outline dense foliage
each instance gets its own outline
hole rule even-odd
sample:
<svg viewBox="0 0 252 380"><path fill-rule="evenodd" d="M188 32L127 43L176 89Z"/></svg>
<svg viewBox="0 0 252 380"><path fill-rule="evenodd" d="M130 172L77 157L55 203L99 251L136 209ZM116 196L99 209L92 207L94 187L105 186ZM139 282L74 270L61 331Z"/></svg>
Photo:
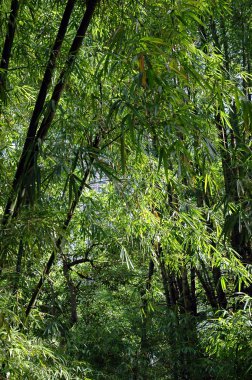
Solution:
<svg viewBox="0 0 252 380"><path fill-rule="evenodd" d="M250 278L252 258L251 230L252 172L251 138L252 134L252 37L251 0L147 0L115 1L109 0L0 0L0 237L0 379L145 379L214 379L252 379L251 306L252 287Z"/></svg>

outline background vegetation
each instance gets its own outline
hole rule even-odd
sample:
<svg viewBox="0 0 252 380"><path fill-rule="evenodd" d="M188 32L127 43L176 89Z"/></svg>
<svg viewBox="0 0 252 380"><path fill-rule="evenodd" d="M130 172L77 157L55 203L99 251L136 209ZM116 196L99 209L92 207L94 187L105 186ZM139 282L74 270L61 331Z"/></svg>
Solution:
<svg viewBox="0 0 252 380"><path fill-rule="evenodd" d="M252 379L251 276L252 246L251 242L252 104L251 68L252 50L251 0L158 0L104 1L92 0L0 0L0 199L1 226L0 255L0 379L130 379L134 380L191 379Z"/></svg>

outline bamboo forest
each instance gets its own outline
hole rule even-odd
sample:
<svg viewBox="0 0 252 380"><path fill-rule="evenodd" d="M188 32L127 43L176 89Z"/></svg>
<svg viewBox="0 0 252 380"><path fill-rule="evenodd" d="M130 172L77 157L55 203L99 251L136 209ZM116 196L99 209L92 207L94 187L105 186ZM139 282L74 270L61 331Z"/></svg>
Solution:
<svg viewBox="0 0 252 380"><path fill-rule="evenodd" d="M252 379L252 41L252 0L0 0L0 380L29 380L248 380Z"/></svg>

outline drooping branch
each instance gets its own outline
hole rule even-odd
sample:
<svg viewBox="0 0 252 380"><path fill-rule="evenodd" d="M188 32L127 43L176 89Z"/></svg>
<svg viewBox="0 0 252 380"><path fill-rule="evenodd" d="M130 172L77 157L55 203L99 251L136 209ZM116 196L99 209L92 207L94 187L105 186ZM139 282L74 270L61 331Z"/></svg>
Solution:
<svg viewBox="0 0 252 380"><path fill-rule="evenodd" d="M75 273L82 279L89 281L95 281L94 278L93 278L89 276L84 275L81 273L75 270L74 273ZM79 284L78 283L77 288L81 283L80 281Z"/></svg>
<svg viewBox="0 0 252 380"><path fill-rule="evenodd" d="M79 259L73 260L73 261L68 263L68 267L71 268L71 267L82 263L86 263L86 262L90 263L93 268L94 266L93 260L88 258L89 253L91 252L94 247L99 245L99 243L92 243L87 249L84 254L84 257Z"/></svg>
<svg viewBox="0 0 252 380"><path fill-rule="evenodd" d="M91 264L91 266L94 266L93 261L92 259L85 258L79 259L72 261L74 262L68 263L68 267L71 268L73 266L83 263L87 263L87 262Z"/></svg>

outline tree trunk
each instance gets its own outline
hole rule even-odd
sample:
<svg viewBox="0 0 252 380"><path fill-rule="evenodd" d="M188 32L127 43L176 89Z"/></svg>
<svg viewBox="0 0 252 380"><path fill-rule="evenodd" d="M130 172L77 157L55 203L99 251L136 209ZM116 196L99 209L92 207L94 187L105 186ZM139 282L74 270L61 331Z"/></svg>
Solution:
<svg viewBox="0 0 252 380"><path fill-rule="evenodd" d="M221 272L219 267L214 267L213 270L213 276L215 287L216 290L218 303L220 308L226 309L227 305L227 301L226 296L221 286L221 281L220 283L221 277Z"/></svg>
<svg viewBox="0 0 252 380"><path fill-rule="evenodd" d="M7 73L9 66L9 62L11 55L12 46L13 46L14 37L16 29L16 23L18 15L19 7L19 0L12 0L10 12L5 40L3 49L2 54L0 66L0 102L2 99L5 103L6 101L6 91Z"/></svg>
<svg viewBox="0 0 252 380"><path fill-rule="evenodd" d="M47 262L42 275L41 275L40 279L35 288L26 309L26 318L30 314L31 310L35 303L39 293L45 281L51 270L51 268L55 260L55 254L60 252L62 243L64 237L64 233L67 229L71 221L85 185L86 185L88 179L90 175L92 166L95 158L91 156L89 165L87 168L75 198L72 202L70 206L65 220L62 227L63 234L59 236L56 242L56 248L51 254ZM92 146L92 147L97 149L99 145L100 141L100 137L97 135Z"/></svg>
<svg viewBox="0 0 252 380"><path fill-rule="evenodd" d="M20 239L18 252L16 266L16 270L14 283L13 290L13 294L16 294L18 290L20 277L21 273L22 265L23 252L24 253L23 241L24 240Z"/></svg>
<svg viewBox="0 0 252 380"><path fill-rule="evenodd" d="M31 118L26 138L21 156L17 167L12 186L12 193L9 198L5 210L4 218L2 224L4 225L7 223L9 215L11 214L13 199L18 191L20 192L19 187L26 171L29 166L28 164L29 160L34 162L30 156L34 156L35 141L37 129L42 112L43 111L46 98L51 82L54 70L55 70L57 58L60 52L61 48L67 29L68 25L76 0L68 0L59 28L54 44L51 50L49 58L44 75Z"/></svg>
<svg viewBox="0 0 252 380"><path fill-rule="evenodd" d="M25 187L26 174L31 171L35 160L35 157L39 150L41 143L45 138L54 118L55 112L67 80L70 74L70 70L73 65L81 46L96 7L100 0L93 0L87 2L86 10L70 49L68 55L65 65L60 75L57 83L54 89L50 102L50 108L47 113L47 114L43 119L39 129L35 135L34 125L32 125L29 132L33 136L32 141L27 140L26 150L23 151L18 168L13 181L13 185L11 193L6 205L3 219L2 221L2 225L6 225L11 217L13 215L17 213L20 207ZM35 126L36 124L38 115L36 111L34 116ZM43 89L41 98L45 97L45 92ZM61 41L60 39L56 42L60 45Z"/></svg>
<svg viewBox="0 0 252 380"><path fill-rule="evenodd" d="M209 282L209 278L207 281L204 277L200 270L196 270L196 273L203 288L205 292L207 299L209 303L213 309L217 309L218 308L218 304L216 298L214 290L211 283Z"/></svg>
<svg viewBox="0 0 252 380"><path fill-rule="evenodd" d="M69 300L71 312L70 320L70 324L69 328L70 328L78 321L77 308L77 289L72 279L71 278L69 266L66 260L67 259L63 259L63 272L65 277L69 292Z"/></svg>
<svg viewBox="0 0 252 380"><path fill-rule="evenodd" d="M147 333L148 335L148 326L149 316L148 301L149 293L151 289L151 285L152 279L154 272L154 263L152 259L150 259L147 279L146 281L145 288L141 291L142 309L142 318L141 335L140 348L138 353L137 351L135 363L132 369L133 375L134 380L142 379L143 377L147 380L148 376L146 371L149 365L148 352L149 347Z"/></svg>

